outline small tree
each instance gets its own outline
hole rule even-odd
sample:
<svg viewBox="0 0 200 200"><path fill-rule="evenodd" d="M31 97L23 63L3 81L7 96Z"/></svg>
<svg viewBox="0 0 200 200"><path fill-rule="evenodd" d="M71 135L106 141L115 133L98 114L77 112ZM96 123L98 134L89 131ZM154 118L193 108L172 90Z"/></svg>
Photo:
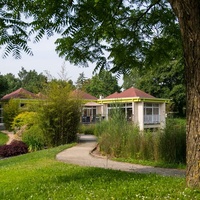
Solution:
<svg viewBox="0 0 200 200"><path fill-rule="evenodd" d="M80 120L80 107L81 105L79 100L72 98L71 93L71 86L69 83L65 84L61 84L53 81L47 85L45 92L47 99L43 102L39 113L41 121L41 125L45 136L49 146L57 146L63 144L69 143L75 140Z"/></svg>

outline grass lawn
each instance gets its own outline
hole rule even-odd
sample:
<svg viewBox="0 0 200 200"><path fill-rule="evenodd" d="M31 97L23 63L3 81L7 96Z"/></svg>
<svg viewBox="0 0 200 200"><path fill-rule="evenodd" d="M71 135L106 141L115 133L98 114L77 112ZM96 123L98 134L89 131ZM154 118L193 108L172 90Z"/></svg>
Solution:
<svg viewBox="0 0 200 200"><path fill-rule="evenodd" d="M132 173L88 167L81 167L60 162L55 160L55 155L62 150L70 146L65 145L55 148L36 152L7 159L0 160L0 199L5 200L32 200L66 200L70 199L77 200L104 200L115 199L119 200L128 199L148 199L152 200L159 199L186 199L200 199L200 190L193 190L185 188L185 178L165 177L157 175L151 175Z"/></svg>
<svg viewBox="0 0 200 200"><path fill-rule="evenodd" d="M0 132L0 145L2 145L6 144L6 143L8 140L9 139L7 135L3 133Z"/></svg>

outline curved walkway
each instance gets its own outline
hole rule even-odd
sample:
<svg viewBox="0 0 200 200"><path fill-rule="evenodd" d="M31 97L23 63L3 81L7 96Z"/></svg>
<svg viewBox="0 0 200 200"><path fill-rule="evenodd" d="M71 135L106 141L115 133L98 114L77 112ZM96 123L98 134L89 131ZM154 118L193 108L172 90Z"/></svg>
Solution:
<svg viewBox="0 0 200 200"><path fill-rule="evenodd" d="M67 163L76 164L82 166L98 167L103 168L118 170L130 172L141 173L153 173L165 176L173 176L184 177L185 175L185 170L171 169L165 168L161 168L149 166L145 166L141 165L114 161L110 160L106 157L104 157L96 155L94 150L96 146L97 145L95 136L89 135L81 135L79 144L71 148L65 150L56 155L56 159Z"/></svg>

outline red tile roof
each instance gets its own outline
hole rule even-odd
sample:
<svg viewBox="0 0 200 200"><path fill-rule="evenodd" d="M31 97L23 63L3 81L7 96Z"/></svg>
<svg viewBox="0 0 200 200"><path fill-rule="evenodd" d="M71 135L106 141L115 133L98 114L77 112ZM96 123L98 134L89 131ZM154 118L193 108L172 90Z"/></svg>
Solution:
<svg viewBox="0 0 200 200"><path fill-rule="evenodd" d="M72 92L72 96L78 97L83 99L86 100L97 100L97 98L96 97L89 94L80 90L75 90Z"/></svg>
<svg viewBox="0 0 200 200"><path fill-rule="evenodd" d="M19 90L13 91L13 92L2 97L1 100L8 100L14 98L36 98L36 95L33 93L26 90L22 88L17 89Z"/></svg>
<svg viewBox="0 0 200 200"><path fill-rule="evenodd" d="M123 91L124 92L118 93L116 92L104 98L104 99L119 98L132 98L136 97L143 98L156 98L154 97L153 96L142 91L136 88L132 87L128 89Z"/></svg>

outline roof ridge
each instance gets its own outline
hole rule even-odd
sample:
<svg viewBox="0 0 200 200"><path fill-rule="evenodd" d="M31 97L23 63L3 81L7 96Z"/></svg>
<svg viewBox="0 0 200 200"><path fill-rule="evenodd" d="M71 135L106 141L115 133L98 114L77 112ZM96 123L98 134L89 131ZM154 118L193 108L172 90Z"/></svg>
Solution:
<svg viewBox="0 0 200 200"><path fill-rule="evenodd" d="M155 97L141 90L134 87L131 87L119 93L116 92L104 98L104 99L111 98L128 98L128 97L132 98L136 97L145 98L155 98Z"/></svg>

